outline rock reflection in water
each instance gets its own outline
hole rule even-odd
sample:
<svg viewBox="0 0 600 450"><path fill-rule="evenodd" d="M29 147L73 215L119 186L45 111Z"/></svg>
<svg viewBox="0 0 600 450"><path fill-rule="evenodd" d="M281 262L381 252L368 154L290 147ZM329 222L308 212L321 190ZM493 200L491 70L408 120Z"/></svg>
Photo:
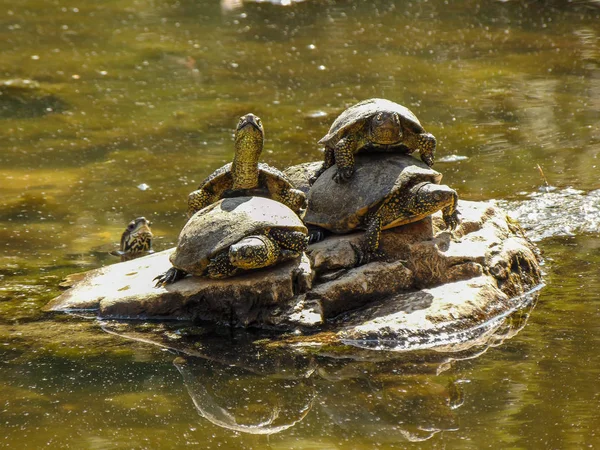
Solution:
<svg viewBox="0 0 600 450"><path fill-rule="evenodd" d="M489 349L516 335L524 326L535 301L506 318L493 332L467 343L415 352L397 352L375 351L346 346L332 346L315 343L303 345L293 341L241 330L228 335L216 327L203 327L178 323L145 324L116 322L102 322L105 331L125 338L161 346L178 354L174 363L199 414L217 426L241 433L272 435L287 430L306 420L316 420L324 427L341 427L349 438L376 434L386 442L410 441L415 442L427 440L441 431L457 430L459 426L455 411L463 405L469 380L455 379L451 369L455 362L478 357Z"/></svg>
<svg viewBox="0 0 600 450"><path fill-rule="evenodd" d="M175 358L174 364L181 374L189 394L201 416L218 426L239 432L254 434L275 434L290 428L303 419L311 410L316 394L311 382L304 378L292 379L273 376L259 376L238 367L215 363L210 364L201 358L187 356Z"/></svg>

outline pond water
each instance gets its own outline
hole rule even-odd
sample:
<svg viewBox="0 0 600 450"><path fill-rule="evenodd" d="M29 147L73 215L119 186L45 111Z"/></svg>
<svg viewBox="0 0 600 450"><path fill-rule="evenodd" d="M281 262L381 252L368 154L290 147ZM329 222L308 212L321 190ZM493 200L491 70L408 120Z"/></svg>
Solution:
<svg viewBox="0 0 600 450"><path fill-rule="evenodd" d="M133 0L94 2L63 0L1 1L0 23L0 295L0 447L25 448L171 448L196 445L202 448L571 448L600 447L600 237L598 233L600 125L600 3L594 1L358 1ZM140 214L152 220L157 251L173 246L185 218L185 197L205 176L232 158L232 131L240 114L254 112L262 118L266 132L265 161L281 168L321 157L317 143L337 114L350 104L369 97L386 97L408 106L438 140L436 168L464 200L498 199L518 212L522 201L543 196L548 185L563 193L575 189L585 208L563 208L573 197L560 194L541 202L561 216L562 225L535 235L545 258L546 284L534 308L511 318L492 340L469 351L412 353L366 352L344 357L328 354L260 352L251 344L261 335L198 326L103 324L87 318L45 315L40 308L60 292L57 286L64 275L117 262L107 254L116 247L125 224ZM550 216L530 211L524 217L531 232Z"/></svg>

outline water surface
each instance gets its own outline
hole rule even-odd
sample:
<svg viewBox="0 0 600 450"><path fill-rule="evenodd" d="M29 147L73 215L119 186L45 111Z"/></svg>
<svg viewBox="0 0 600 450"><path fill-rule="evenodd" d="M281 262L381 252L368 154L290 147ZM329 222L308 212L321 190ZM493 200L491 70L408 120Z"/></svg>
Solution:
<svg viewBox="0 0 600 450"><path fill-rule="evenodd" d="M548 233L537 243L545 254L546 286L529 317L510 318L519 334L448 363L451 354L379 354L361 359L289 354L269 354L233 367L230 359L206 357L248 347L259 335L200 328L201 355L176 354L155 345L106 332L106 326L81 318L44 315L39 308L59 293L57 285L63 275L116 262L106 253L116 247L122 230L131 219L142 214L153 221L157 250L172 246L185 220L185 196L208 174L232 158L232 131L239 115L253 111L264 120L267 138L263 160L278 167L321 158L317 142L343 108L368 97L385 97L408 106L438 139L437 168L463 199L504 199L509 206L546 186L590 192L598 188L598 156L600 149L600 8L597 2L539 1L532 2L307 0L303 2L179 1L142 0L91 2L29 0L1 3L0 30L0 241L0 421L2 446L25 448L170 448L196 444L209 448L424 448L578 448L600 445L599 341L600 337L599 255L600 239L594 226L578 227L580 210L565 208L569 232ZM589 217L597 217L597 195L585 202ZM256 427L284 427L268 436L247 431Z"/></svg>

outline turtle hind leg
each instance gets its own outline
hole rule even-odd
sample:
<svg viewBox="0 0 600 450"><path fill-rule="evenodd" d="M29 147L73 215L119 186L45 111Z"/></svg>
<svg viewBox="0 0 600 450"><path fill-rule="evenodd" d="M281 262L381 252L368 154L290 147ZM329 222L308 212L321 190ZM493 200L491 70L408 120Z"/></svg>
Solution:
<svg viewBox="0 0 600 450"><path fill-rule="evenodd" d="M325 146L324 153L324 161L322 165L314 174L309 180L309 185L313 185L320 175L326 171L327 169L335 164L335 156L334 149Z"/></svg>
<svg viewBox="0 0 600 450"><path fill-rule="evenodd" d="M232 264L230 260L228 251L223 251L213 258L210 261L207 267L206 272L208 277L214 279L220 279L229 277L234 275L238 273L239 269Z"/></svg>
<svg viewBox="0 0 600 450"><path fill-rule="evenodd" d="M176 267L172 267L164 273L154 278L153 281L156 281L155 287L160 287L164 285L172 284L184 278L188 273L180 269L174 268Z"/></svg>

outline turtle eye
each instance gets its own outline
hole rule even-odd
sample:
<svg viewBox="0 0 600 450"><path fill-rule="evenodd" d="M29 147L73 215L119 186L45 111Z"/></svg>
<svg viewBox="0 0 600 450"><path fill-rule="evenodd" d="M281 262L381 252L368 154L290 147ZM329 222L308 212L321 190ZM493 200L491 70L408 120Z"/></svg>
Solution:
<svg viewBox="0 0 600 450"><path fill-rule="evenodd" d="M379 113L376 118L377 121L381 121L382 119L382 115L383 114Z"/></svg>
<svg viewBox="0 0 600 450"><path fill-rule="evenodd" d="M135 222L132 221L127 227L128 230L133 230L135 227Z"/></svg>

